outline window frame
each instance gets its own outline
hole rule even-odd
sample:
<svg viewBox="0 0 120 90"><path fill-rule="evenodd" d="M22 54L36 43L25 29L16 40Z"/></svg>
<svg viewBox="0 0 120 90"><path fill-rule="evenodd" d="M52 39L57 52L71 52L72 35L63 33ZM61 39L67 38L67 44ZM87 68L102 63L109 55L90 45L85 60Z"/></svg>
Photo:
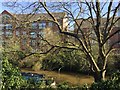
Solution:
<svg viewBox="0 0 120 90"><path fill-rule="evenodd" d="M5 27L6 30L12 30L12 24L6 24Z"/></svg>
<svg viewBox="0 0 120 90"><path fill-rule="evenodd" d="M53 22L48 22L48 26L51 27L53 26Z"/></svg>
<svg viewBox="0 0 120 90"><path fill-rule="evenodd" d="M46 22L40 22L38 26L40 30L41 29L45 29L46 27Z"/></svg>
<svg viewBox="0 0 120 90"><path fill-rule="evenodd" d="M32 29L37 29L38 27L38 23L37 22L33 22L31 26L32 26Z"/></svg>
<svg viewBox="0 0 120 90"><path fill-rule="evenodd" d="M12 37L13 33L10 31L6 31L5 34L6 37Z"/></svg>
<svg viewBox="0 0 120 90"><path fill-rule="evenodd" d="M30 38L37 38L37 33L35 32L30 32Z"/></svg>
<svg viewBox="0 0 120 90"><path fill-rule="evenodd" d="M27 39L25 38L23 39L22 40L22 45L26 45L27 43Z"/></svg>
<svg viewBox="0 0 120 90"><path fill-rule="evenodd" d="M18 31L16 31L15 34L16 36L20 36L20 32Z"/></svg>
<svg viewBox="0 0 120 90"><path fill-rule="evenodd" d="M30 42L30 46L36 46L36 40L35 39L31 39ZM33 45L33 43L34 43L34 44Z"/></svg>

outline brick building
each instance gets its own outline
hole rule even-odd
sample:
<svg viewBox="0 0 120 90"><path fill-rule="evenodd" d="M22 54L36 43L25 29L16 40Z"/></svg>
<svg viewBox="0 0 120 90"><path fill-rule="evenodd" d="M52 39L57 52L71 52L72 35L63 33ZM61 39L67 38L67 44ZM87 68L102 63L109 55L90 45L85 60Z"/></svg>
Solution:
<svg viewBox="0 0 120 90"><path fill-rule="evenodd" d="M20 48L23 50L28 48L26 47L30 47L34 49L35 50L41 49L40 48L42 44L41 36L42 37L44 37L46 39L50 39L54 41L55 38L53 38L51 32L55 35L58 35L59 31L58 33L58 28L56 24L55 23L51 21L51 17L47 14L46 13L36 14L32 15L34 14L29 15L31 14L13 14L5 10L0 14L0 20L1 20L0 24L0 28L2 39L4 45L3 46L7 45L11 39L12 38L14 39L13 42L19 42L20 46ZM53 13L53 14L57 19L63 30L67 30L64 28L67 28L67 19L64 17L66 17L66 13L62 12L58 13ZM63 41L63 39L65 38L61 37Z"/></svg>
<svg viewBox="0 0 120 90"><path fill-rule="evenodd" d="M94 33L93 28L90 22L90 20L88 21L87 19L86 22L85 20L81 26L81 29L87 37L88 36L89 36L95 39L96 37ZM117 33L109 39L107 43L107 47L111 46L112 44L120 40L120 32ZM113 27L110 33L111 34L118 30L120 30L120 21L119 19ZM120 53L120 43L118 43L114 45L113 48L116 48L115 53ZM101 31L105 29L103 29L105 26L106 22L106 18L102 18L101 21ZM78 26L74 25L75 30L74 31L76 34L77 32L77 27ZM94 40L90 40L92 44L95 44L97 42ZM78 19L77 22L78 23L80 24L82 21L82 19ZM96 18L94 18L94 19L96 23ZM114 18L116 19L119 17ZM92 35L89 35L90 34Z"/></svg>
<svg viewBox="0 0 120 90"><path fill-rule="evenodd" d="M12 43L8 41L12 40L11 41L19 43L21 49L24 50L29 48L27 47L33 48L35 50L40 50L41 46L42 48L42 43L41 36L48 40L52 40L52 43L58 42L62 42L58 39L57 42L53 36L55 36L59 35L62 40L62 41L66 38L62 36L62 37L60 36L57 25L55 23L51 22L51 18L48 14L44 13L40 14L13 14L5 10L0 14L0 35L2 39L0 39L0 43L3 43L3 46L5 46L10 43ZM66 13L62 12L58 13L53 13L53 14L57 19L59 23L63 29L63 30L67 30L66 27L67 29L68 22L66 17ZM91 31L92 26L89 22L85 21L82 25L81 27L85 34L87 34L92 33L92 37L94 37L94 33L92 29ZM109 46L113 44L115 42L119 40L120 40L120 32L119 32L113 36L113 37L109 39L108 44ZM112 33L120 28L120 19L115 25L111 33ZM119 53L120 51L120 43L116 43L118 44L114 45L114 48L118 48L116 52ZM106 22L106 18L102 18L102 20L101 31L104 26ZM80 19L76 21L79 23L82 21ZM91 41L94 45L95 41L92 40ZM76 24L75 26L75 34L76 32Z"/></svg>

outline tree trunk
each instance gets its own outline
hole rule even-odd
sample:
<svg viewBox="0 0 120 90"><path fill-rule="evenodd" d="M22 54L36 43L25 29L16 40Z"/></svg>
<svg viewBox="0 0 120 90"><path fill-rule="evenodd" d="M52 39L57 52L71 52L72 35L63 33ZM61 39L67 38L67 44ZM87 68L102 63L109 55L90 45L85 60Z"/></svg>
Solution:
<svg viewBox="0 0 120 90"><path fill-rule="evenodd" d="M102 71L94 72L94 81L97 82L104 81L105 80L105 76L106 70Z"/></svg>

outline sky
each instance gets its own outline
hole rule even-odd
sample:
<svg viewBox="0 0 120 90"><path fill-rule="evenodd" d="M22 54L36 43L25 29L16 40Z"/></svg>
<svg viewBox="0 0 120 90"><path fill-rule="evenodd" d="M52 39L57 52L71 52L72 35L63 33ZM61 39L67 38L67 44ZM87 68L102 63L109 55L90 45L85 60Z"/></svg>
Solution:
<svg viewBox="0 0 120 90"><path fill-rule="evenodd" d="M24 3L26 2L30 2L39 1L37 0L0 0L0 13L2 13L2 11L6 10L12 13L13 12L14 14L15 11L9 8L4 6L3 3L7 1L8 3L8 1L13 2L11 1L16 1L23 4L22 5L26 4Z"/></svg>
<svg viewBox="0 0 120 90"><path fill-rule="evenodd" d="M0 14L3 10L2 3L0 0Z"/></svg>
<svg viewBox="0 0 120 90"><path fill-rule="evenodd" d="M3 2L7 0L5 0L0 0L0 13L2 13L2 11L6 10L10 12L11 13L15 13L15 10L13 10L9 8L4 6L5 5L2 5ZM25 4L26 0L22 1L24 2L19 2L25 5L27 4ZM105 7L103 11L104 12L105 11L106 12L107 7ZM20 11L18 10L16 10L16 11ZM85 14L84 17L86 17ZM6 1L10 1L8 0ZM28 0L30 1L32 0ZM13 0L11 0L11 1L12 1ZM47 1L48 0L46 0L46 1ZM115 3L114 4L115 6ZM74 8L73 7L73 9L74 9ZM120 13L119 14L120 16Z"/></svg>
<svg viewBox="0 0 120 90"><path fill-rule="evenodd" d="M7 10L12 13L12 12L14 13L13 10L10 9L10 8L6 7L2 3L6 1L13 1L13 0L0 0L0 13L2 13L2 11ZM29 1L29 2L37 1L37 0L17 0L23 4L25 4L25 2L28 2ZM120 1L120 0L114 0L114 1L117 1L117 2ZM66 0L66 1L72 1L72 0ZM44 1L44 0L39 0L39 1ZM45 0L45 1L48 1L48 0ZM106 11L106 8L105 8L105 11ZM62 0L60 0L61 2ZM64 2L65 0L63 0ZM74 2L75 0L73 0ZM59 1L59 0L56 0ZM103 0L100 0L103 1ZM54 1L56 1L54 0ZM106 1L104 0L104 1ZM15 1L15 0L14 0ZM49 0L50 1L50 0ZM76 0L77 1L77 0Z"/></svg>
<svg viewBox="0 0 120 90"><path fill-rule="evenodd" d="M0 12L1 14L3 10L6 10L13 11L8 8L3 6L2 4L4 1L5 0L0 0Z"/></svg>

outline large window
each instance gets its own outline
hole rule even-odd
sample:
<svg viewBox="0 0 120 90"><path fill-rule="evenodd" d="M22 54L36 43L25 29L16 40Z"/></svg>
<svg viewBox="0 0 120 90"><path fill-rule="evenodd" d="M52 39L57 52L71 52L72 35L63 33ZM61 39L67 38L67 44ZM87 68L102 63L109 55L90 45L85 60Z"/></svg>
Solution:
<svg viewBox="0 0 120 90"><path fill-rule="evenodd" d="M46 27L46 23L44 22L40 22L39 25L39 29L45 29Z"/></svg>
<svg viewBox="0 0 120 90"><path fill-rule="evenodd" d="M16 36L20 36L20 32L18 31L16 31Z"/></svg>
<svg viewBox="0 0 120 90"><path fill-rule="evenodd" d="M12 17L7 14L3 14L2 17L5 18L10 18Z"/></svg>
<svg viewBox="0 0 120 90"><path fill-rule="evenodd" d="M4 33L4 32L0 30L0 37L1 39L1 35L5 34Z"/></svg>
<svg viewBox="0 0 120 90"><path fill-rule="evenodd" d="M11 37L12 36L12 32L8 31L5 32L6 36L7 37Z"/></svg>
<svg viewBox="0 0 120 90"><path fill-rule="evenodd" d="M119 48L120 45L120 42L117 43Z"/></svg>
<svg viewBox="0 0 120 90"><path fill-rule="evenodd" d="M30 42L30 46L35 46L36 44L36 40L31 40Z"/></svg>
<svg viewBox="0 0 120 90"><path fill-rule="evenodd" d="M27 43L27 39L25 38L23 39L22 40L22 45L26 45Z"/></svg>
<svg viewBox="0 0 120 90"><path fill-rule="evenodd" d="M27 34L26 31L23 31L22 34L25 35Z"/></svg>
<svg viewBox="0 0 120 90"><path fill-rule="evenodd" d="M2 20L3 22L8 20L11 19L11 16L7 15L9 14L5 14L3 15L2 16Z"/></svg>
<svg viewBox="0 0 120 90"><path fill-rule="evenodd" d="M33 23L32 24L32 29L37 29L38 28L38 24L35 22Z"/></svg>
<svg viewBox="0 0 120 90"><path fill-rule="evenodd" d="M10 24L6 24L5 27L5 29L12 29L12 25Z"/></svg>
<svg viewBox="0 0 120 90"><path fill-rule="evenodd" d="M42 31L38 33L39 35L39 37L44 37L45 36L45 32Z"/></svg>
<svg viewBox="0 0 120 90"><path fill-rule="evenodd" d="M50 27L54 26L53 25L53 22L49 22L48 25Z"/></svg>
<svg viewBox="0 0 120 90"><path fill-rule="evenodd" d="M4 24L0 24L0 30L3 30L4 28Z"/></svg>
<svg viewBox="0 0 120 90"><path fill-rule="evenodd" d="M32 38L36 38L37 36L36 32L30 32L30 37Z"/></svg>
<svg viewBox="0 0 120 90"><path fill-rule="evenodd" d="M120 36L120 31L118 33Z"/></svg>

